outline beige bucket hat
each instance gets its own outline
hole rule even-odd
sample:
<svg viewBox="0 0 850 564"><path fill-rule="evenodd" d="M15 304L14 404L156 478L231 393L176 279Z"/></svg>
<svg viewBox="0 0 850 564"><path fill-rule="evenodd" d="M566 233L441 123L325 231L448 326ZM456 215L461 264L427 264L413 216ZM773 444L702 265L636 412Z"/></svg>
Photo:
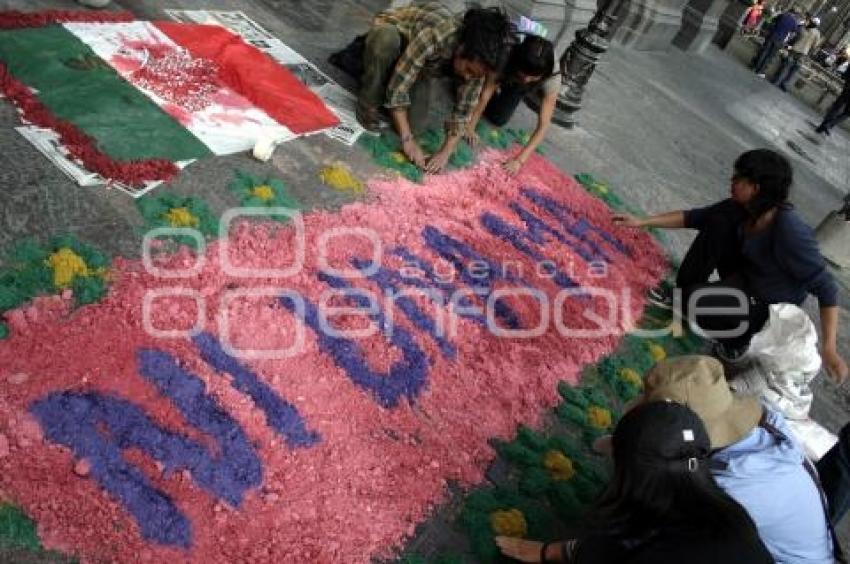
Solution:
<svg viewBox="0 0 850 564"><path fill-rule="evenodd" d="M733 444L746 436L758 425L763 413L762 406L757 398L734 396L727 383L721 363L712 357L696 355L671 358L660 362L651 369L646 378L644 397L646 401L670 400L687 405L701 418L710 438L712 448L717 449Z"/></svg>

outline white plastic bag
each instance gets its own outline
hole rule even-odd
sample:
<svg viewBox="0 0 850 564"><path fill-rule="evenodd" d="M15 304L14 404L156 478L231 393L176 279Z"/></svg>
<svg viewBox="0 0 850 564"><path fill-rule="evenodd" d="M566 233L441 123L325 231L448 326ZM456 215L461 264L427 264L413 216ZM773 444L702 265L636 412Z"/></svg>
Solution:
<svg viewBox="0 0 850 564"><path fill-rule="evenodd" d="M752 338L747 356L760 364L760 372L765 375L767 387L762 393L764 399L787 418L800 420L807 418L813 397L809 384L820 371L821 359L817 345L817 332L809 316L800 308L792 304L775 304L770 306L769 319L764 328Z"/></svg>

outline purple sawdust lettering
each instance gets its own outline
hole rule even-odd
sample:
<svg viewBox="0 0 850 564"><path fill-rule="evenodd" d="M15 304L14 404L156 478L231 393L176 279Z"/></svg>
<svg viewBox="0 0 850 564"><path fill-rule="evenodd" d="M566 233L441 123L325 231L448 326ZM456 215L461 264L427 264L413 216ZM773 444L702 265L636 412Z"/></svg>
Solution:
<svg viewBox="0 0 850 564"><path fill-rule="evenodd" d="M457 295L458 289L454 284L441 280L430 263L413 253L405 247L400 246L393 249L392 254L402 259L406 264L414 267L428 278L427 281L420 278L393 272L391 280L425 290L438 289L443 293L427 292L433 301L435 296L440 298L436 305L444 306L448 305L448 296ZM486 325L486 318L483 314L474 312L471 307L473 302L468 295L462 295L456 300L461 309L458 313L461 317L472 320L482 325Z"/></svg>
<svg viewBox="0 0 850 564"><path fill-rule="evenodd" d="M529 187L525 187L520 191L523 196L546 211L560 222L565 230L577 238L585 242L601 253L598 245L587 234L593 233L613 247L622 254L630 258L632 254L629 248L621 241L604 230L587 222L584 218L580 217L567 206Z"/></svg>
<svg viewBox="0 0 850 564"><path fill-rule="evenodd" d="M139 448L155 458L170 461L175 468L180 460L185 466L202 448L188 439L170 432L160 427L148 417L140 407L126 400L97 393L57 392L33 403L29 411L37 418L48 440L69 447L77 458L87 460L91 466L90 474L102 488L123 504L138 524L145 539L162 544L190 547L192 535L190 522L167 495L153 486L141 471L123 458L122 451L131 448Z"/></svg>
<svg viewBox="0 0 850 564"><path fill-rule="evenodd" d="M438 255L453 265L463 281L480 295L487 296L492 292L494 282L502 280L518 284L528 288L532 288L528 283L506 272L495 262L481 255L464 243L455 239L432 226L426 226L422 233L424 242ZM494 313L507 324L510 329L519 329L521 325L518 314L501 298L494 301ZM482 276L473 276L469 269L464 263L464 259L481 264L486 264L487 267Z"/></svg>
<svg viewBox="0 0 850 564"><path fill-rule="evenodd" d="M189 423L216 439L220 453L216 458L199 444L189 441L174 452L163 452L164 458L158 458L157 445L151 445L152 454L165 464L167 470L190 469L194 481L235 507L241 503L245 491L260 484L262 480L262 465L252 445L238 423L209 395L205 393L205 386L202 380L182 368L174 357L164 352L156 350L142 350L137 353L140 374L156 386L159 392L170 399Z"/></svg>
<svg viewBox="0 0 850 564"><path fill-rule="evenodd" d="M216 338L208 333L202 333L193 338L203 360L217 371L231 374L233 387L250 397L256 405L266 413L267 422L272 429L283 438L290 447L310 447L321 440L317 432L309 431L303 418L293 405L284 400L250 370L225 352Z"/></svg>
<svg viewBox="0 0 850 564"><path fill-rule="evenodd" d="M511 244L518 250L539 263L549 260L540 252L525 242L527 241L541 245L546 243L541 232L532 230L524 231L510 225L497 216L489 212L485 212L480 218L481 225L493 235ZM560 270L554 269L553 275L555 283L564 288L575 288L581 286Z"/></svg>
<svg viewBox="0 0 850 564"><path fill-rule="evenodd" d="M398 283L401 277L398 271L391 270L380 266L374 273L367 277L376 283L384 293L394 296L393 301L416 328L426 332L438 345L444 357L453 360L457 358L457 347L441 335L433 318L421 310L414 300L408 296L400 295ZM354 257L351 262L354 267L365 273L372 268L372 263ZM434 292L426 292L433 302L437 299L441 300L440 306L444 304L444 298L435 298L429 295Z"/></svg>
<svg viewBox="0 0 850 564"><path fill-rule="evenodd" d="M354 384L371 393L380 406L387 408L395 407L403 397L413 402L427 385L428 359L411 334L401 327L390 327L385 316L381 310L369 316L379 327L391 344L402 351L402 358L391 367L388 373L379 373L372 370L364 358L362 350L356 343L346 338L328 335L322 328L317 307L305 299L303 322L315 332L320 350L332 357L337 365L344 370ZM319 279L336 289L351 288L345 280L320 272ZM361 295L352 294L347 297L359 307L368 308L368 299ZM279 299L283 306L294 312L295 307L291 297L284 296Z"/></svg>

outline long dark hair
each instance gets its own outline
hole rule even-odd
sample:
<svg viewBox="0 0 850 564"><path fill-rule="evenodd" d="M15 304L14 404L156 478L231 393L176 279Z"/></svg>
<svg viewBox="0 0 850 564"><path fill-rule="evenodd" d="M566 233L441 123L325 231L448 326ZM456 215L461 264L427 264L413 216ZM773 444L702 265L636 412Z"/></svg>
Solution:
<svg viewBox="0 0 850 564"><path fill-rule="evenodd" d="M466 59L482 61L491 71L500 72L505 66L510 48L516 42L515 27L508 18L504 10L496 7L486 8L475 7L468 10L465 14L458 33L460 54Z"/></svg>
<svg viewBox="0 0 850 564"><path fill-rule="evenodd" d="M534 35L527 35L520 44L516 45L512 48L505 72L507 78L515 78L517 74L522 73L528 76L544 79L548 78L554 74L554 67L555 61L554 46L550 40Z"/></svg>
<svg viewBox="0 0 850 564"><path fill-rule="evenodd" d="M788 200L793 180L793 169L787 158L777 152L767 149L754 149L741 154L736 160L733 166L733 173L737 176L760 186L758 192L747 205L747 210L752 218L756 219L772 209L779 207L790 207Z"/></svg>
<svg viewBox="0 0 850 564"><path fill-rule="evenodd" d="M759 542L755 526L746 511L716 484L709 470L710 439L699 417L686 406L674 402L658 401L643 404L628 412L617 425L613 437L614 477L590 516L590 522L610 536L625 541L638 542L666 529L705 530L716 532L718 538L731 536Z"/></svg>

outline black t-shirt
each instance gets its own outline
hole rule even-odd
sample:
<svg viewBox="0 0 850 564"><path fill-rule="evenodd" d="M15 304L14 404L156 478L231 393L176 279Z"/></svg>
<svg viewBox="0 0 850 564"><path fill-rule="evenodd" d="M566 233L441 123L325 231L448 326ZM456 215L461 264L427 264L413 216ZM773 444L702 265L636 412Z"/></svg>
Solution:
<svg viewBox="0 0 850 564"><path fill-rule="evenodd" d="M628 543L603 535L592 535L579 540L569 542L566 547L566 561L572 564L772 564L774 560L759 538L755 537L749 541L740 536L719 536L715 533L704 531L666 531L659 533L640 543Z"/></svg>

